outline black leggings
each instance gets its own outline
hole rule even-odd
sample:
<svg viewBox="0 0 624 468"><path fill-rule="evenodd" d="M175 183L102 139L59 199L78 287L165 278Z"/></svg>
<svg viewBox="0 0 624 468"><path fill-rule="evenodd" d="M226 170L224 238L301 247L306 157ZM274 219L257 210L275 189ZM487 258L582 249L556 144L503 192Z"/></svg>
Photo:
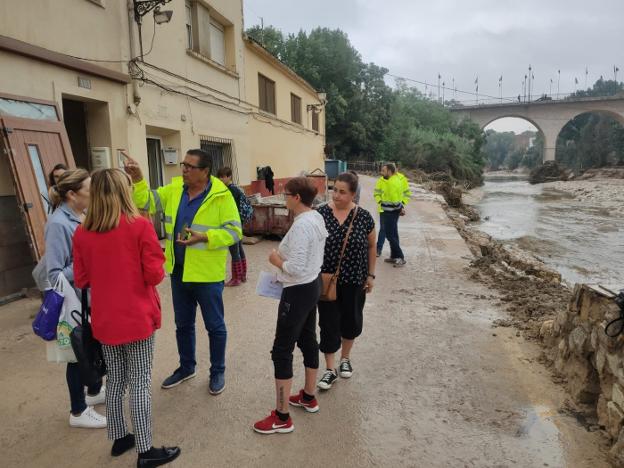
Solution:
<svg viewBox="0 0 624 468"><path fill-rule="evenodd" d="M284 288L278 309L277 325L273 347L271 354L274 365L276 379L290 379L293 375L293 368L292 363L295 344L299 347L303 355L303 360L305 368L318 369L319 363L319 350L316 335L316 307L321 291L321 279L319 277L311 283Z"/></svg>

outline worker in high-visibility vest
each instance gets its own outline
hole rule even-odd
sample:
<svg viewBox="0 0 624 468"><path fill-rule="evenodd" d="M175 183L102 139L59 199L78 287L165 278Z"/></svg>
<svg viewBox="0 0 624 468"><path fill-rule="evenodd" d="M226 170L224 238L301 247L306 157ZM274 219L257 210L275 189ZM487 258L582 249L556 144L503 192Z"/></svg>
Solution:
<svg viewBox="0 0 624 468"><path fill-rule="evenodd" d="M165 254L166 258L165 269L170 275L180 366L162 384L162 388L171 388L195 376L195 312L199 304L210 341L210 368L209 391L212 395L221 393L225 385L225 353L227 336L222 295L226 273L228 247L242 239L242 227L237 207L229 189L217 178L211 175L212 160L209 154L198 148L187 152L181 165L182 177L174 177L170 184L151 190L144 179L139 165L126 154L125 169L132 179L134 187L133 200L139 208L152 214L159 211L163 213L166 236Z"/></svg>
<svg viewBox="0 0 624 468"><path fill-rule="evenodd" d="M376 184L374 191L374 197L377 203L380 216L380 226L377 244L377 257L381 255L386 237L390 243L391 253L390 257L384 260L387 263L391 263L396 267L400 267L405 265L406 261L399 242L398 223L399 217L405 215L405 208L409 201L411 194L407 179L403 174L399 173L393 163L387 163L382 166L381 171L381 175Z"/></svg>

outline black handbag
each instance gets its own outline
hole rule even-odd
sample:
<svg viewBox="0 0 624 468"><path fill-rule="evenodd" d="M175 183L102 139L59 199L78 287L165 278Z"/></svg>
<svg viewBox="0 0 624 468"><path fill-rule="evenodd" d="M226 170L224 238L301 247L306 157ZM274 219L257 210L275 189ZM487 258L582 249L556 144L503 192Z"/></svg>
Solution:
<svg viewBox="0 0 624 468"><path fill-rule="evenodd" d="M91 325L89 321L90 315L90 309L88 301L88 293L87 289L82 289L82 308L80 324L73 329L70 334L71 344L77 360L83 385L88 386L92 386L98 384L106 373L106 366L103 355L102 346L93 336Z"/></svg>

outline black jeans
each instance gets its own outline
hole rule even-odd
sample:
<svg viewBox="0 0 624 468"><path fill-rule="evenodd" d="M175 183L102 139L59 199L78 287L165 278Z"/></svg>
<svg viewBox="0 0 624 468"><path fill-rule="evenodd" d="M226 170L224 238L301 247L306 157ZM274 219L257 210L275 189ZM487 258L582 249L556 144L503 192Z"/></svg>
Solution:
<svg viewBox="0 0 624 468"><path fill-rule="evenodd" d="M67 363L66 378L70 396L71 408L71 412L76 415L82 413L87 407L85 397L84 385L81 379L78 363ZM102 386L102 380L98 384L88 388L88 395L98 395Z"/></svg>
<svg viewBox="0 0 624 468"><path fill-rule="evenodd" d="M284 288L278 308L278 316L274 342L271 354L274 365L276 379L290 379L293 375L293 368L292 363L295 344L299 347L303 355L303 360L305 368L318 369L319 363L319 350L316 335L316 307L321 291L321 281L320 276L311 283Z"/></svg>
<svg viewBox="0 0 624 468"><path fill-rule="evenodd" d="M403 259L404 255L401 249L399 242L398 221L399 221L400 211L396 210L397 211L387 211L380 213L380 221L385 231L385 234L390 244L391 252L391 258L399 259ZM378 246L378 251L380 250Z"/></svg>

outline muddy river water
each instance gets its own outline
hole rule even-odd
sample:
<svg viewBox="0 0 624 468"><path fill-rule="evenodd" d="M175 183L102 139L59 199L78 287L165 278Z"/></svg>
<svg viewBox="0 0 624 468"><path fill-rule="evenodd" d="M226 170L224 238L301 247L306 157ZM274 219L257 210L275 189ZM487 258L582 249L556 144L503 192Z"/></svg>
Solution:
<svg viewBox="0 0 624 468"><path fill-rule="evenodd" d="M488 178L481 190L483 195L477 206L481 214L480 229L496 239L511 243L534 254L561 273L564 280L571 284L579 282L598 283L614 287L624 287L624 218L607 207L599 206L575 198L567 193L541 185L530 185L525 179Z"/></svg>

